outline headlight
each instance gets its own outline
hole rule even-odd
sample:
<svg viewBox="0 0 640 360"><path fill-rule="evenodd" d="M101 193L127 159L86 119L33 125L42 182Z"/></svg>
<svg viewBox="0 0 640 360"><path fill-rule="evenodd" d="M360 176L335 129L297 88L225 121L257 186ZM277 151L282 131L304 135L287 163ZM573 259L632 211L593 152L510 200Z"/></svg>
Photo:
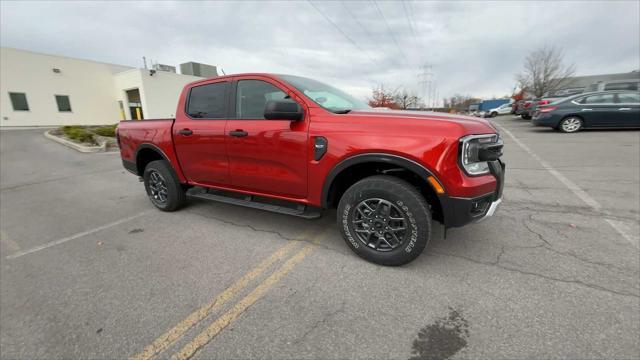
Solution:
<svg viewBox="0 0 640 360"><path fill-rule="evenodd" d="M494 160L501 156L502 142L498 134L485 134L483 135L472 135L466 136L460 139L460 163L463 169L468 175L475 176L489 173L489 168L488 161Z"/></svg>

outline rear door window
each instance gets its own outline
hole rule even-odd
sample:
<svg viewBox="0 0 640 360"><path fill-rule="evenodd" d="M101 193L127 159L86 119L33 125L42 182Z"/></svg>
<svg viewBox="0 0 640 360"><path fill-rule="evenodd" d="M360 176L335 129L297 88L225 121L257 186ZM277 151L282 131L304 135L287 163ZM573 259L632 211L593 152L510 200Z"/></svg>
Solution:
<svg viewBox="0 0 640 360"><path fill-rule="evenodd" d="M594 105L600 105L613 104L614 102L614 94L597 94L599 95L594 95L588 96L582 99L581 103L583 104Z"/></svg>
<svg viewBox="0 0 640 360"><path fill-rule="evenodd" d="M636 105L640 104L640 93L636 92L634 93L621 93L617 94L618 99L618 103L625 104L636 104Z"/></svg>
<svg viewBox="0 0 640 360"><path fill-rule="evenodd" d="M227 97L228 81L193 87L190 91L187 108L187 113L190 117L198 119L221 119L227 117L227 110L226 103Z"/></svg>

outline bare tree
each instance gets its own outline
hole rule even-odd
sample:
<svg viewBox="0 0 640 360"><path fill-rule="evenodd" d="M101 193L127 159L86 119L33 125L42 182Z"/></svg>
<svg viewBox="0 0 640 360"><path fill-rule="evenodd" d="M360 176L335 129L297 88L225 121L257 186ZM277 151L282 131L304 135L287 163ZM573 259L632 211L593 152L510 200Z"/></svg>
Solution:
<svg viewBox="0 0 640 360"><path fill-rule="evenodd" d="M522 89L533 94L537 97L542 97L545 93L559 89L568 77L572 76L575 72L575 64L566 65L564 62L564 55L563 51L555 47L549 47L545 46L532 52L526 57L523 71L516 75L516 79Z"/></svg>
<svg viewBox="0 0 640 360"><path fill-rule="evenodd" d="M413 107L417 107L419 99L415 93L407 91L408 90L404 89L396 93L394 97L395 102L401 109L405 110Z"/></svg>
<svg viewBox="0 0 640 360"><path fill-rule="evenodd" d="M379 84L376 88L372 89L372 96L368 100L368 104L372 107L383 107L393 109L399 109L400 107L397 103L395 99L395 94L398 92L396 91L389 90L385 88L384 84Z"/></svg>
<svg viewBox="0 0 640 360"><path fill-rule="evenodd" d="M446 101L444 103L447 108L451 109L455 109L457 111L463 111L467 109L471 104L476 103L482 101L478 98L473 97L469 95L454 94L456 95L444 100Z"/></svg>

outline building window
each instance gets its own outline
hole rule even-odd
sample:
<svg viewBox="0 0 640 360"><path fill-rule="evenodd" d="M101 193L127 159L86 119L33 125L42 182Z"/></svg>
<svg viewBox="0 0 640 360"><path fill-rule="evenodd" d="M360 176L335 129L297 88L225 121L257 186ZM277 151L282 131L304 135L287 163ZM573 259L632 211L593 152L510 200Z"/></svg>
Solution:
<svg viewBox="0 0 640 360"><path fill-rule="evenodd" d="M13 108L14 111L29 111L29 108L27 100L26 95L25 93L18 93L10 92L9 94L10 98Z"/></svg>
<svg viewBox="0 0 640 360"><path fill-rule="evenodd" d="M70 103L69 96L65 95L55 95L56 103L57 101L58 111L61 112L71 112L71 107Z"/></svg>

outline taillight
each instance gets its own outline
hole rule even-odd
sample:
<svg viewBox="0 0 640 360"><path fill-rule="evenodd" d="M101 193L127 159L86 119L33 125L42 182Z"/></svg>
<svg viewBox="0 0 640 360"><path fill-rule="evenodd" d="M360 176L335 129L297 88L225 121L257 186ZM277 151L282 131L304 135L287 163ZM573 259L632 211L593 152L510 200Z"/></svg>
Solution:
<svg viewBox="0 0 640 360"><path fill-rule="evenodd" d="M556 109L556 107L554 106L546 106L548 107L539 108L539 112L544 113L550 112Z"/></svg>
<svg viewBox="0 0 640 360"><path fill-rule="evenodd" d="M540 100L538 103L538 105L545 105L550 103L552 101L548 100Z"/></svg>

